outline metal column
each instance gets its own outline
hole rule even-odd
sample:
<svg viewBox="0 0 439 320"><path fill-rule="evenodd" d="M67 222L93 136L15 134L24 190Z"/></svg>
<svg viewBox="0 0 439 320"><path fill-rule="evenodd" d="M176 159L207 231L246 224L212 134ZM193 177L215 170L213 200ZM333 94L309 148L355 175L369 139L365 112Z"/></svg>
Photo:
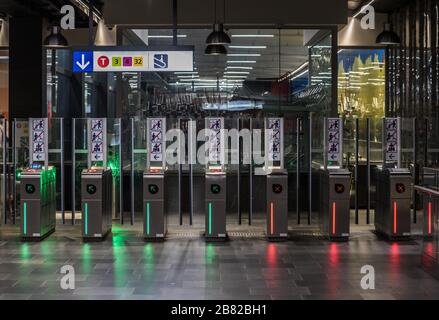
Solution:
<svg viewBox="0 0 439 320"><path fill-rule="evenodd" d="M249 119L250 123L249 122L250 132L250 141L251 157L249 167L249 207L248 220L248 224L251 225L252 224L253 206L253 155L253 151L252 153L253 147L253 124L252 119Z"/></svg>
<svg viewBox="0 0 439 320"><path fill-rule="evenodd" d="M355 173L354 171L355 179L355 224L359 224L359 207L358 209L359 201L358 189L359 183L358 185L359 176L359 172L358 168L359 162L359 120L357 117L355 120Z"/></svg>
<svg viewBox="0 0 439 320"><path fill-rule="evenodd" d="M16 141L16 119L13 120L12 137L12 154L13 160L12 158L14 171L13 174L13 222L14 226L16 224L17 210L17 190L16 186L17 182L16 176L17 168Z"/></svg>
<svg viewBox="0 0 439 320"><path fill-rule="evenodd" d="M417 119L413 117L413 180L414 184L417 184L418 171L417 162L417 137L416 139L417 131ZM413 188L412 202L413 206L413 223L417 224L417 192L416 188Z"/></svg>
<svg viewBox="0 0 439 320"><path fill-rule="evenodd" d="M134 120L135 119L131 118L131 187L130 185L131 193L131 225L135 224L134 223L135 209L135 196L134 192L135 172L135 155L134 150L135 146L134 139Z"/></svg>
<svg viewBox="0 0 439 320"><path fill-rule="evenodd" d="M366 163L367 169L366 167L367 175L367 180L366 191L367 201L366 220L366 224L370 224L370 186L371 180L370 159L370 120L368 117L366 120Z"/></svg>
<svg viewBox="0 0 439 320"><path fill-rule="evenodd" d="M76 176L76 161L75 146L76 140L75 142L76 132L76 120L74 117L72 120L72 207L71 220L71 224L74 225L75 224L75 220L76 200L76 194L75 190L76 184L75 178Z"/></svg>
<svg viewBox="0 0 439 320"><path fill-rule="evenodd" d="M242 216L240 196L241 188L241 175L240 168L241 162L240 141L240 133L239 135L240 129L241 120L239 117L237 120L237 151L238 155L237 180L237 191L238 195L237 199L238 213L238 224L241 225L242 221Z"/></svg>
<svg viewBox="0 0 439 320"><path fill-rule="evenodd" d="M299 224L301 223L300 210L300 157L300 131L301 119L297 116L296 123L296 175L296 205L297 223Z"/></svg>
<svg viewBox="0 0 439 320"><path fill-rule="evenodd" d="M311 223L312 215L312 133L313 135L312 126L312 115L310 112L309 117L309 125L308 156L308 171L309 169L308 176L308 225L312 224Z"/></svg>
<svg viewBox="0 0 439 320"><path fill-rule="evenodd" d="M4 224L7 224L7 212L6 208L7 190L7 182L6 184L7 178L7 162L6 164L7 156L7 144L6 140L7 132L7 123L6 119L2 119L3 134L2 135L2 149L3 147L2 158L3 163L2 167L3 171L2 190L2 212L4 219Z"/></svg>
<svg viewBox="0 0 439 320"><path fill-rule="evenodd" d="M64 183L65 177L65 168L64 161L65 163L64 144L65 139L64 134L64 120L62 117L60 120L61 128L60 126L61 152L60 158L61 164L60 162L60 166L61 194L61 206L62 220L62 224L65 224L65 181Z"/></svg>
<svg viewBox="0 0 439 320"><path fill-rule="evenodd" d="M120 178L119 185L119 201L120 219L120 223L124 225L124 220L123 199L123 166L122 145L122 119L118 119L119 121L119 173L119 180Z"/></svg>

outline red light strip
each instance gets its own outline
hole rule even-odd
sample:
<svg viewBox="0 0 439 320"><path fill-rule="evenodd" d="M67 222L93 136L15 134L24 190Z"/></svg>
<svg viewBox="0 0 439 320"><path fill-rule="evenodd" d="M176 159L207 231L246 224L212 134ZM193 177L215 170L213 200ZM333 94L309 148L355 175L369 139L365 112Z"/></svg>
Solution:
<svg viewBox="0 0 439 320"><path fill-rule="evenodd" d="M393 231L395 235L397 232L397 205L395 200L394 202L393 208L394 214L394 229Z"/></svg>
<svg viewBox="0 0 439 320"><path fill-rule="evenodd" d="M333 202L332 207L332 234L336 234L336 204L337 203Z"/></svg>
<svg viewBox="0 0 439 320"><path fill-rule="evenodd" d="M431 234L432 232L432 225L431 221L432 215L432 204L430 201L428 204L428 234Z"/></svg>
<svg viewBox="0 0 439 320"><path fill-rule="evenodd" d="M274 205L272 201L270 204L270 226L271 234L274 234Z"/></svg>

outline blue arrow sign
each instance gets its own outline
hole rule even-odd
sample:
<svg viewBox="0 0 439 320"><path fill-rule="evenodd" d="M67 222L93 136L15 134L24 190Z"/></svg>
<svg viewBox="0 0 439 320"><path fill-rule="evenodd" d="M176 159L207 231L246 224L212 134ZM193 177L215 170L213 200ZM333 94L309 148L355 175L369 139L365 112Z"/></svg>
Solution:
<svg viewBox="0 0 439 320"><path fill-rule="evenodd" d="M87 51L81 52L83 51L74 51L73 54L73 72L93 72L93 52Z"/></svg>

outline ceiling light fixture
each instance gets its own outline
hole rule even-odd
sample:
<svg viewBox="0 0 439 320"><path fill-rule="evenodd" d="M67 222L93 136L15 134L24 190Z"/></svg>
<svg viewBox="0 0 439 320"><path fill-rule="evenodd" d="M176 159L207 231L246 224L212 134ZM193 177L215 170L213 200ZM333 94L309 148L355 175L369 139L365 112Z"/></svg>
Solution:
<svg viewBox="0 0 439 320"><path fill-rule="evenodd" d="M247 45L249 46L243 45L230 45L229 48L234 49L265 49L268 47L264 45Z"/></svg>
<svg viewBox="0 0 439 320"><path fill-rule="evenodd" d="M148 35L148 38L157 39L171 39L174 37L171 35ZM183 34L184 35L177 35L178 38L187 38L187 35Z"/></svg>
<svg viewBox="0 0 439 320"><path fill-rule="evenodd" d="M219 45L230 44L231 40L227 33L224 32L224 27L223 23L219 23L218 24L216 11L217 7L217 1L215 0L214 3L214 13L215 21L213 26L213 30L208 36L206 40L207 47L205 51L206 54L218 55L221 54L226 54L227 51L224 46L220 47L218 46L214 48L209 48L210 46L215 45ZM224 2L223 22L225 21L225 0L223 0Z"/></svg>
<svg viewBox="0 0 439 320"><path fill-rule="evenodd" d="M207 55L225 55L227 54L227 50L225 46L221 44L212 44L207 46L204 53Z"/></svg>
<svg viewBox="0 0 439 320"><path fill-rule="evenodd" d="M249 64L253 64L257 62L254 60L249 60L245 61L241 60L236 61L234 60L228 60L227 63L240 63Z"/></svg>
<svg viewBox="0 0 439 320"><path fill-rule="evenodd" d="M116 45L115 38L112 33L110 29L105 25L105 23L104 19L102 19L98 22L97 29L95 38L95 42L94 42L96 46L114 46Z"/></svg>
<svg viewBox="0 0 439 320"><path fill-rule="evenodd" d="M226 66L226 70L231 69L237 69L248 70L252 70L253 68L254 67L244 66Z"/></svg>
<svg viewBox="0 0 439 320"><path fill-rule="evenodd" d="M225 74L250 74L250 72L246 71L225 71Z"/></svg>
<svg viewBox="0 0 439 320"><path fill-rule="evenodd" d="M384 26L384 30L377 36L376 41L377 44L388 45L397 45L401 43L400 37L393 31L393 27L391 23L385 23Z"/></svg>
<svg viewBox="0 0 439 320"><path fill-rule="evenodd" d="M272 34L237 34L235 35L231 35L232 38L272 38L275 36Z"/></svg>
<svg viewBox="0 0 439 320"><path fill-rule="evenodd" d="M48 47L52 47L56 48L61 47L67 47L68 43L65 37L61 34L60 27L58 26L53 26L52 25L50 34L48 35L44 41L44 46Z"/></svg>
<svg viewBox="0 0 439 320"><path fill-rule="evenodd" d="M241 53L235 54L237 53L230 53L232 54L227 54L227 56L234 57L259 57L262 55L260 54L253 54L245 53Z"/></svg>
<svg viewBox="0 0 439 320"><path fill-rule="evenodd" d="M7 20L5 19L1 19L2 23L1 25L0 36L0 47L9 47L9 24Z"/></svg>

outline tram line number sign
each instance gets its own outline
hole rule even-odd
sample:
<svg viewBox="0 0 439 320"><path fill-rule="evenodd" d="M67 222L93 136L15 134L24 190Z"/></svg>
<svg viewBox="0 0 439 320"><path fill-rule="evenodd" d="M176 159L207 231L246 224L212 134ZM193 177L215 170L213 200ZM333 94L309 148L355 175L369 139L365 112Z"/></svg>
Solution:
<svg viewBox="0 0 439 320"><path fill-rule="evenodd" d="M341 118L327 118L327 160L333 163L335 162L341 165L342 159L342 145L343 126Z"/></svg>
<svg viewBox="0 0 439 320"><path fill-rule="evenodd" d="M90 154L90 158L91 162L105 162L106 138L106 119L102 118L93 118L95 119L90 119L89 128Z"/></svg>
<svg viewBox="0 0 439 320"><path fill-rule="evenodd" d="M399 162L400 146L400 122L398 118L384 118L383 123L383 132L384 138L383 136L384 146L384 154L385 152L384 158L386 162Z"/></svg>
<svg viewBox="0 0 439 320"><path fill-rule="evenodd" d="M39 119L31 118L30 121L30 128L31 126L30 134L31 148L32 152L31 159L33 163L35 161L40 162L46 162L47 158L47 149L48 139L47 134L48 122L47 118L37 118Z"/></svg>
<svg viewBox="0 0 439 320"><path fill-rule="evenodd" d="M194 59L193 50L184 51L180 50L156 51L136 51L120 50L118 51L109 50L105 51L73 51L73 62L72 69L74 73L91 72L146 72L165 71L169 72L180 71L193 71L194 65Z"/></svg>
<svg viewBox="0 0 439 320"><path fill-rule="evenodd" d="M149 157L150 162L164 162L164 145L165 141L164 136L166 131L165 124L165 118L149 118L149 135L150 155L150 159Z"/></svg>

